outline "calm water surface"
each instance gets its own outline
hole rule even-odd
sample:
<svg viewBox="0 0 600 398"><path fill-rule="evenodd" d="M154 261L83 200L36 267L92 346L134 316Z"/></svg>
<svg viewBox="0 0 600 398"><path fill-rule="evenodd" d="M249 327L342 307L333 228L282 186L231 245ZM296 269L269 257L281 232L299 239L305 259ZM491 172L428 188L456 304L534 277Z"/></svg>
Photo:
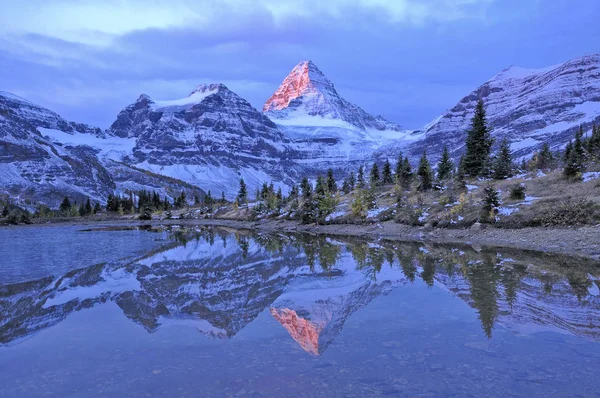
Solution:
<svg viewBox="0 0 600 398"><path fill-rule="evenodd" d="M307 236L263 235L214 228L183 232L113 231L80 232L72 226L0 230L0 397L280 397L461 396L600 396L600 264L588 260L512 250ZM13 237L24 236L28 243L18 242Z"/></svg>

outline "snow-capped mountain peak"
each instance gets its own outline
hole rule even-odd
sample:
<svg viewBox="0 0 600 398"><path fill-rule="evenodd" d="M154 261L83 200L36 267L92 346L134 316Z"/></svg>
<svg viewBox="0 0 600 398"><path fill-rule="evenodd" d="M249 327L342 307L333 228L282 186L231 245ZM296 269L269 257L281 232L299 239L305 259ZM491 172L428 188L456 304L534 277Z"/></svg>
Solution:
<svg viewBox="0 0 600 398"><path fill-rule="evenodd" d="M154 112L177 112L184 111L200 103L210 96L222 90L228 90L226 86L219 83L213 84L202 84L196 87L187 97L173 100L157 100L143 94L138 98L138 101L146 101L150 107Z"/></svg>
<svg viewBox="0 0 600 398"><path fill-rule="evenodd" d="M399 131L403 130L399 125L372 115L341 97L330 80L324 74L312 61L303 61L296 65L273 94L267 101L263 107L263 112L278 124L287 126L291 125L308 126L339 127L364 131L371 130L390 130Z"/></svg>
<svg viewBox="0 0 600 398"><path fill-rule="evenodd" d="M338 96L333 84L318 68L311 60L301 62L295 66L272 96L265 104L263 108L263 112L278 111L287 108L293 100L305 96L313 96L315 102L320 102L322 107L327 100L329 96Z"/></svg>

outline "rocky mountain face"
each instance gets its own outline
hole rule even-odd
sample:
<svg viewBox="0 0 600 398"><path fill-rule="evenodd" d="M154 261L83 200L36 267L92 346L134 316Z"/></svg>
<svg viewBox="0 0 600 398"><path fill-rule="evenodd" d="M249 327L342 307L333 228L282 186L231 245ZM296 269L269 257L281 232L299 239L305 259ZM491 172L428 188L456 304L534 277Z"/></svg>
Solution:
<svg viewBox="0 0 600 398"><path fill-rule="evenodd" d="M492 78L421 130L409 131L380 117L376 117L341 97L332 82L310 61L301 62L295 67L265 104L262 113L222 84L201 85L183 99L163 101L144 95L120 112L112 126L105 131L83 124L66 121L55 113L8 93L0 93L0 191L22 203L39 201L56 206L65 194L77 200L87 197L103 202L112 190L151 189L172 197L184 189L191 198L193 192L210 191L217 196L223 191L231 200L237 192L240 177L245 179L251 193L263 183L272 181L285 190L306 175L313 177L332 168L339 179L362 164L385 158L395 159L400 150L416 160L426 148L432 161L436 159L446 144L456 159L463 152L466 134L477 100L483 98L495 143L505 138L509 140L515 158L529 156L546 141L555 149L562 148L572 137L581 124L586 132L594 122L600 123L600 53L572 60L560 65L538 70L510 67Z"/></svg>
<svg viewBox="0 0 600 398"><path fill-rule="evenodd" d="M179 179L219 194L223 191L232 199L237 192L239 180L243 177L251 190L272 179L282 185L290 184L297 175L293 161L293 149L274 123L255 109L245 100L221 84L199 85L188 97L179 100L165 101L155 100L146 95L141 95L136 102L119 113L117 119L107 131L107 135L128 139L134 139L135 143L130 154L123 159L128 163L161 174Z"/></svg>
<svg viewBox="0 0 600 398"><path fill-rule="evenodd" d="M456 157L462 152L466 135L478 99L483 99L492 133L497 143L504 139L508 140L515 157L528 157L545 142L549 143L553 150L563 148L566 143L573 138L580 125L587 131L591 130L593 122L600 123L600 53L571 60L563 64L541 69L531 70L513 66L504 70L464 97L453 107L424 127L424 139L407 147L415 158L425 149L434 156L440 155L444 145L448 145ZM382 147L380 152L391 154L405 147L403 141Z"/></svg>
<svg viewBox="0 0 600 398"><path fill-rule="evenodd" d="M359 130L366 131L370 129L382 131L386 130L405 131L402 127L386 120L382 116L372 116L358 106L347 101L338 94L333 84L317 67L312 61L304 61L296 65L273 94L264 104L263 112L275 121L293 121L298 118L318 117L324 119L322 123L327 124L328 121L339 121L347 123ZM297 122L302 123L302 119Z"/></svg>
<svg viewBox="0 0 600 398"><path fill-rule="evenodd" d="M8 93L0 92L0 194L4 194L24 204L42 202L56 207L67 194L73 199L80 201L87 197L103 202L116 186L111 176L99 161L95 151L88 146L74 145L62 145L42 135L49 131L56 131L66 135L83 135L96 138L104 137L102 130L83 124L66 121L54 112L38 106L26 100Z"/></svg>
<svg viewBox="0 0 600 398"><path fill-rule="evenodd" d="M400 126L381 117L372 115L341 97L330 80L310 61L305 61L298 64L283 81L279 87L264 105L263 112L279 126L282 130L294 143L298 156L295 160L313 173L322 172L330 167L344 171L366 160L371 160L371 155L382 143L394 140L410 142L418 138L418 134L413 134Z"/></svg>

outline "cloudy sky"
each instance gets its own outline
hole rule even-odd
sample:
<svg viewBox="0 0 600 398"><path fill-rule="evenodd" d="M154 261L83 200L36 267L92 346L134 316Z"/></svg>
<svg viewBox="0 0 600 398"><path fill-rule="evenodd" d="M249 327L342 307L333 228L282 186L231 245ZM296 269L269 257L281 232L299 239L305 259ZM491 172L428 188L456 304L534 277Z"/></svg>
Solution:
<svg viewBox="0 0 600 398"><path fill-rule="evenodd" d="M259 108L296 63L311 58L334 83L342 95L374 114L380 114L409 128L419 128L498 72L511 65L533 68L544 67L600 51L600 0L205 0L52 0L0 1L0 90L12 92L56 111L70 119L108 127L119 111L143 93L159 99L183 98L199 83L222 82Z"/></svg>

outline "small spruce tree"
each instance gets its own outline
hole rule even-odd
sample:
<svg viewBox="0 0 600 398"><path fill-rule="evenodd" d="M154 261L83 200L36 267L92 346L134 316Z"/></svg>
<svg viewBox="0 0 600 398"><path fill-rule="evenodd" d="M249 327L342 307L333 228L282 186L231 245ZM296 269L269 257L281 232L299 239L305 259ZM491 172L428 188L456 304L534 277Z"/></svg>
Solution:
<svg viewBox="0 0 600 398"><path fill-rule="evenodd" d="M419 178L419 184L418 191L426 191L432 188L433 178L433 173L431 169L429 161L428 162L426 151L424 151L420 159L419 165L418 169L417 174Z"/></svg>
<svg viewBox="0 0 600 398"><path fill-rule="evenodd" d="M240 179L238 194L237 197L237 203L240 204L244 204L247 202L248 196L247 188L245 182L243 178Z"/></svg>
<svg viewBox="0 0 600 398"><path fill-rule="evenodd" d="M370 172L370 184L374 186L379 185L380 181L379 168L376 162L374 162Z"/></svg>
<svg viewBox="0 0 600 398"><path fill-rule="evenodd" d="M364 167L361 165L358 170L356 185L357 188L361 189L365 186Z"/></svg>
<svg viewBox="0 0 600 398"><path fill-rule="evenodd" d="M513 170L511 153L510 146L506 139L501 142L498 154L497 155L494 160L493 169L493 178L499 180L506 179L512 176L512 170Z"/></svg>
<svg viewBox="0 0 600 398"><path fill-rule="evenodd" d="M62 215L67 215L70 213L71 209L71 203L68 197L65 197L61 203L59 207L60 212L64 214Z"/></svg>
<svg viewBox="0 0 600 398"><path fill-rule="evenodd" d="M403 155L401 151L398 156L398 157L395 170L395 174L396 184L401 185L402 183L401 178L404 164L403 159Z"/></svg>
<svg viewBox="0 0 600 398"><path fill-rule="evenodd" d="M392 170L390 162L386 158L386 160L383 166L382 173L382 184L385 185L390 185L394 183L394 179L392 174Z"/></svg>
<svg viewBox="0 0 600 398"><path fill-rule="evenodd" d="M545 170L553 168L555 161L554 156L550 149L549 143L544 143L540 151L536 156L535 167L541 170Z"/></svg>
<svg viewBox="0 0 600 398"><path fill-rule="evenodd" d="M333 171L330 167L327 172L326 184L328 192L333 193L337 192L337 185L336 181L334 177Z"/></svg>
<svg viewBox="0 0 600 398"><path fill-rule="evenodd" d="M482 210L480 220L481 222L494 223L496 218L495 218L499 208L500 204L500 194L491 183L485 187L483 191L482 206Z"/></svg>
<svg viewBox="0 0 600 398"><path fill-rule="evenodd" d="M437 177L439 181L442 181L450 179L452 175L454 169L454 165L450 157L449 151L446 145L444 148L442 154L437 166Z"/></svg>
<svg viewBox="0 0 600 398"><path fill-rule="evenodd" d="M405 157L403 163L403 168L402 166L400 185L405 189L409 189L413 180L413 174L411 165L409 160L408 157Z"/></svg>

